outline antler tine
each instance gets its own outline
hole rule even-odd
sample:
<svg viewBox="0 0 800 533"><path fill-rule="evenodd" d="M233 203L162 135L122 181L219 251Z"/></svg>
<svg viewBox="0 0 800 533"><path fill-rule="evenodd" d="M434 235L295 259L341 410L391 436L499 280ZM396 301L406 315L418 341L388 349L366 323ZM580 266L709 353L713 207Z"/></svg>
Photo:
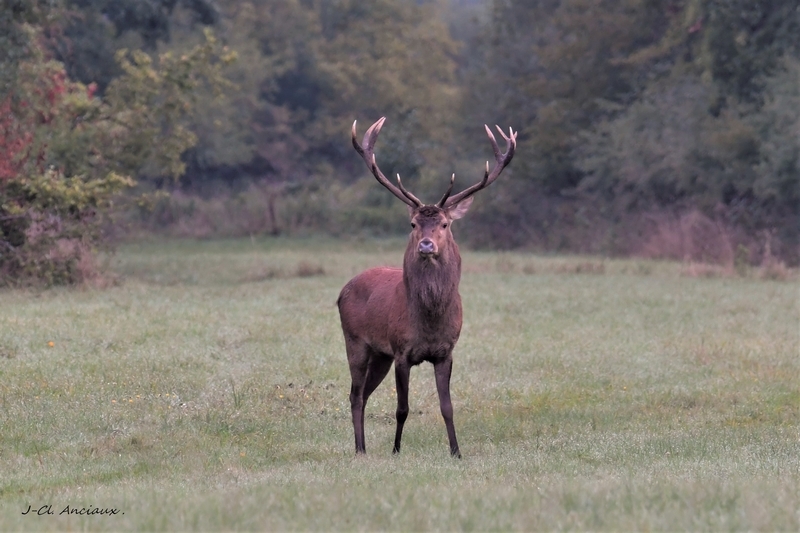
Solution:
<svg viewBox="0 0 800 533"><path fill-rule="evenodd" d="M443 208L454 186L455 174L453 173L451 177L450 183L448 188L442 198L437 204L438 207Z"/></svg>
<svg viewBox="0 0 800 533"><path fill-rule="evenodd" d="M382 117L371 126L365 133L362 143L370 153L372 153L379 134L382 127L386 119L385 117Z"/></svg>
<svg viewBox="0 0 800 533"><path fill-rule="evenodd" d="M509 140L509 136L507 136L501 128L497 125L495 125L495 127L502 137L507 141ZM513 135L513 133L510 128L510 131Z"/></svg>
<svg viewBox="0 0 800 533"><path fill-rule="evenodd" d="M362 158L378 182L385 187L399 199L411 207L419 207L423 204L417 198L407 191L399 189L395 186L386 178L377 165L373 150L380 131L386 119L383 116L366 131L361 145L357 140L357 121L354 121L351 131L351 137L353 146Z"/></svg>
<svg viewBox="0 0 800 533"><path fill-rule="evenodd" d="M357 140L357 120L355 120L352 126L351 131L351 140L354 147L357 152L363 157L364 151L360 145Z"/></svg>
<svg viewBox="0 0 800 533"><path fill-rule="evenodd" d="M400 191L410 200L417 206L423 205L421 201L414 195L405 189L402 184L401 179L399 173L397 175L397 180Z"/></svg>
<svg viewBox="0 0 800 533"><path fill-rule="evenodd" d="M496 126L501 135L506 142L506 148L505 153L501 153L495 137L488 126L484 125L486 131L494 153L496 162L494 167L490 173L488 160L486 164L486 170L483 179L479 182L448 199L442 207L448 208L453 206L493 183L504 169L511 161L515 152L517 132L510 128L508 137L498 126Z"/></svg>
<svg viewBox="0 0 800 533"><path fill-rule="evenodd" d="M501 153L495 137L490 128L486 125L484 125L485 130L488 136L493 149L496 161L500 157ZM501 130L501 134L507 142L508 138L505 137ZM500 130L499 126L496 126L497 129Z"/></svg>

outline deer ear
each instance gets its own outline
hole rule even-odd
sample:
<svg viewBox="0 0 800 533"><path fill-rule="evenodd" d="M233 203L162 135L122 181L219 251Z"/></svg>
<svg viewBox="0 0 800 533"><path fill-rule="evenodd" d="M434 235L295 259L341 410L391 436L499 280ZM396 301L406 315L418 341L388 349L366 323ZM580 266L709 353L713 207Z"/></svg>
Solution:
<svg viewBox="0 0 800 533"><path fill-rule="evenodd" d="M473 201L474 197L471 196L451 207L447 211L448 217L452 220L460 219L466 214L470 207Z"/></svg>

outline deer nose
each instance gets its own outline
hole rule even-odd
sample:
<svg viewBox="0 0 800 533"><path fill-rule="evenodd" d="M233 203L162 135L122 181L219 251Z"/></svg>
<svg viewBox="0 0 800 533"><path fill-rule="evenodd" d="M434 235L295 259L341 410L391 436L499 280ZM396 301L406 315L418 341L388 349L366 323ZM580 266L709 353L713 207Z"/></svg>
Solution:
<svg viewBox="0 0 800 533"><path fill-rule="evenodd" d="M428 238L424 238L419 242L418 249L421 254L432 254L436 252L436 245L432 240Z"/></svg>

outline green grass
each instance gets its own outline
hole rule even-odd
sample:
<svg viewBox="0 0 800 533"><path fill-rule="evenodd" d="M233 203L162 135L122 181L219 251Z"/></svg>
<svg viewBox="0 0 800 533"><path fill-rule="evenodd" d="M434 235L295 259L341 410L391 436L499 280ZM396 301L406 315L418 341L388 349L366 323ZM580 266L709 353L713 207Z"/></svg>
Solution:
<svg viewBox="0 0 800 533"><path fill-rule="evenodd" d="M391 373L367 407L367 457L354 457L348 398L349 377L335 302L340 287L364 267L401 262L402 241L337 242L311 239L207 242L171 241L125 246L111 262L121 281L111 288L0 292L0 530L218 530L222 529L401 530L439 529L800 530L800 314L797 282L728 277L704 279L683 276L681 264L466 252L462 285L466 321L455 355L452 385L456 425L464 460L450 458L429 364L412 370L411 411L400 456L392 456L395 400ZM124 513L111 516L58 516L65 507L117 508ZM21 516L24 509L52 504L54 516Z"/></svg>

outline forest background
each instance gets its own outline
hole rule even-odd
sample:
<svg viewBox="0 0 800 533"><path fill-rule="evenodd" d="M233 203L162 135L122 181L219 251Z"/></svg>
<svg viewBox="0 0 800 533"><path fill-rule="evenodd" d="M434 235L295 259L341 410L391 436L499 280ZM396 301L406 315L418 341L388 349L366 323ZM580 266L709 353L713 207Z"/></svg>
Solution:
<svg viewBox="0 0 800 533"><path fill-rule="evenodd" d="M376 150L383 172L403 175L408 187L424 200L439 198L454 171L458 190L480 180L489 151L483 123L520 130L515 161L459 225L459 241L473 247L654 257L718 263L733 267L800 260L800 8L795 0L747 0L267 0L3 0L0 15L0 278L3 284L68 283L89 279L97 270L97 251L120 240L153 233L204 238L269 234L389 235L406 231L406 210L376 183L350 145L350 127L357 118L361 132L382 115L388 118Z"/></svg>

